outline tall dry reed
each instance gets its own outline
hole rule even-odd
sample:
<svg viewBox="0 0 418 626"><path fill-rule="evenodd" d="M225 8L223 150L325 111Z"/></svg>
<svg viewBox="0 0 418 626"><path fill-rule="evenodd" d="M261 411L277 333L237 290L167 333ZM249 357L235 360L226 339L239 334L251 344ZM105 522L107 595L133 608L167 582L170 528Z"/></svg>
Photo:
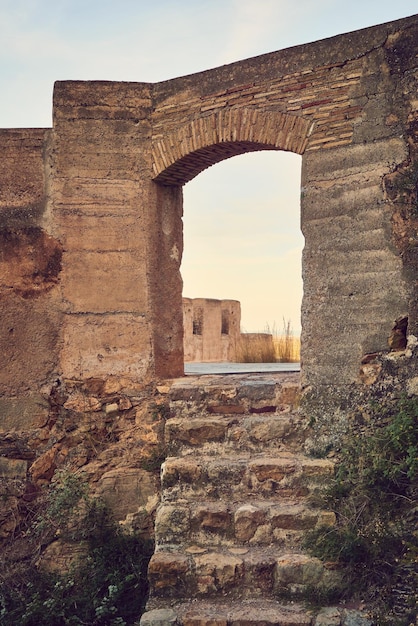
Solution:
<svg viewBox="0 0 418 626"><path fill-rule="evenodd" d="M300 362L300 337L295 337L293 331L290 320L287 321L283 320L283 329L281 334L277 332L274 326L272 331L277 363L278 362Z"/></svg>
<svg viewBox="0 0 418 626"><path fill-rule="evenodd" d="M283 327L282 332L278 331L275 324L271 327L267 324L263 333L242 333L236 349L236 362L257 363L292 362L298 362L300 359L300 338L294 336L291 322L283 320Z"/></svg>
<svg viewBox="0 0 418 626"><path fill-rule="evenodd" d="M236 361L246 363L272 363L276 362L276 355L273 337L270 333L242 333L240 337L236 351Z"/></svg>

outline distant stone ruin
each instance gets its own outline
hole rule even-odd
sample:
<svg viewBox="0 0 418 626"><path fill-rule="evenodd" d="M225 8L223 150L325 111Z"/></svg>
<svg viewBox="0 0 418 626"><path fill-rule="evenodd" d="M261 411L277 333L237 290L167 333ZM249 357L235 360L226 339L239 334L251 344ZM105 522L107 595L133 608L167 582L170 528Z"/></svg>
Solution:
<svg viewBox="0 0 418 626"><path fill-rule="evenodd" d="M231 300L221 300L201 298L183 298L184 332L184 362L220 362L227 361L232 362L236 360L236 352L240 339L241 306L239 301Z"/></svg>

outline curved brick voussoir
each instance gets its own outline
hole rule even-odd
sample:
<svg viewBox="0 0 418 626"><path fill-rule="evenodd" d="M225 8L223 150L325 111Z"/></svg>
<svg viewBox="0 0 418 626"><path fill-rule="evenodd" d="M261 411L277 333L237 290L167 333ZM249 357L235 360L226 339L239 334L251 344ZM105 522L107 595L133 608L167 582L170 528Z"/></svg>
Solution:
<svg viewBox="0 0 418 626"><path fill-rule="evenodd" d="M262 150L286 150L302 154L306 146L307 138L312 128L312 123L303 118L275 111L264 112L246 107L217 112L205 117L195 119L169 134L153 145L153 168L156 182L166 185L182 185L194 178L197 174L214 164L236 155Z"/></svg>

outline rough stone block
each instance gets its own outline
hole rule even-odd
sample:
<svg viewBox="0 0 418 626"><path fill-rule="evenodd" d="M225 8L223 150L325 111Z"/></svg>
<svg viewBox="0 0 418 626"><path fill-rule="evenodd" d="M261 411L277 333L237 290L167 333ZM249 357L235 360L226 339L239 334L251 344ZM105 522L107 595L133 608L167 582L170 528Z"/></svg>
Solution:
<svg viewBox="0 0 418 626"><path fill-rule="evenodd" d="M25 430L38 425L43 425L48 416L48 404L43 396L39 394L32 394L28 396L8 398L6 397L0 398L0 429L3 431L12 431Z"/></svg>
<svg viewBox="0 0 418 626"><path fill-rule="evenodd" d="M123 520L129 513L134 513L140 508L145 507L150 498L154 497L158 491L158 482L156 477L144 470L136 468L122 467L107 472L103 474L97 488L97 494L101 496L111 509L114 515L117 520Z"/></svg>
<svg viewBox="0 0 418 626"><path fill-rule="evenodd" d="M223 503L214 503L210 502L204 505L198 505L192 514L192 525L195 531L201 529L206 531L228 533L232 528L232 515L228 508Z"/></svg>
<svg viewBox="0 0 418 626"><path fill-rule="evenodd" d="M315 619L314 626L340 626L341 622L341 615L340 610L334 607L325 607L320 610Z"/></svg>
<svg viewBox="0 0 418 626"><path fill-rule="evenodd" d="M9 459L0 457L0 477L5 478L26 478L28 465L27 461L16 459Z"/></svg>
<svg viewBox="0 0 418 626"><path fill-rule="evenodd" d="M148 323L142 315L120 313L108 315L70 315L66 317L63 333L64 344L61 353L61 366L67 377L76 379L91 378L106 378L110 371L115 376L141 381L145 379L150 367L150 354L149 327Z"/></svg>
<svg viewBox="0 0 418 626"><path fill-rule="evenodd" d="M265 551L251 553L245 557L245 583L252 591L255 596L259 595L260 593L267 594L271 593L273 588L275 564L275 558L267 548Z"/></svg>
<svg viewBox="0 0 418 626"><path fill-rule="evenodd" d="M244 542L250 540L253 536L258 526L263 523L265 516L265 512L262 510L250 504L240 506L235 512L234 519L235 535L238 541Z"/></svg>
<svg viewBox="0 0 418 626"><path fill-rule="evenodd" d="M318 476L332 476L334 472L335 467L335 463L330 460L326 459L309 459L307 458L302 460L302 466L304 475L313 477Z"/></svg>
<svg viewBox="0 0 418 626"><path fill-rule="evenodd" d="M266 458L258 460L250 461L248 466L251 473L260 481L273 480L279 482L287 475L294 473L297 468L297 464L294 458L288 457L283 457L281 458L274 458L270 459Z"/></svg>
<svg viewBox="0 0 418 626"><path fill-rule="evenodd" d="M47 483L52 477L57 466L56 460L60 449L60 444L55 444L38 457L32 464L29 469L31 477L33 482L38 482L41 484Z"/></svg>
<svg viewBox="0 0 418 626"><path fill-rule="evenodd" d="M271 399L275 399L276 386L274 381L247 381L240 385L238 391L237 397L241 399L258 400L256 401Z"/></svg>
<svg viewBox="0 0 418 626"><path fill-rule="evenodd" d="M156 539L162 544L173 542L177 542L188 533L190 528L189 509L180 505L161 504L157 512L155 527Z"/></svg>
<svg viewBox="0 0 418 626"><path fill-rule="evenodd" d="M246 424L248 431L248 435L252 441L264 444L273 442L278 443L289 434L292 426L292 422L289 418L275 417L268 420L264 419L260 420L254 419L249 420Z"/></svg>
<svg viewBox="0 0 418 626"><path fill-rule="evenodd" d="M276 564L275 579L277 587L290 587L294 585L313 586L317 585L320 581L323 575L324 567L320 560L300 554L284 555L278 558Z"/></svg>
<svg viewBox="0 0 418 626"><path fill-rule="evenodd" d="M175 442L178 441L191 445L201 445L209 441L221 441L225 436L228 426L228 422L217 419L203 418L196 418L192 420L176 419L167 421L165 430L166 436L166 440Z"/></svg>
<svg viewBox="0 0 418 626"><path fill-rule="evenodd" d="M169 457L165 461L162 467L162 483L163 487L169 487L177 483L180 479L188 483L196 483L202 475L202 469L198 462L194 459Z"/></svg>
<svg viewBox="0 0 418 626"><path fill-rule="evenodd" d="M209 413L226 415L243 414L247 411L243 404L212 404L208 406L208 411Z"/></svg>
<svg viewBox="0 0 418 626"><path fill-rule="evenodd" d="M239 558L232 555L216 553L210 553L201 555L195 557L195 563L196 575L199 577L208 577L213 580L214 590L226 590L237 583L243 577L243 561Z"/></svg>
<svg viewBox="0 0 418 626"><path fill-rule="evenodd" d="M184 592L186 588L187 575L189 571L189 560L186 556L179 554L167 552L157 552L152 557L149 563L148 573L151 585L154 590L157 594L172 595L178 588Z"/></svg>
<svg viewBox="0 0 418 626"><path fill-rule="evenodd" d="M175 612L171 609L154 609L143 614L139 622L140 626L168 626L177 624L177 617Z"/></svg>

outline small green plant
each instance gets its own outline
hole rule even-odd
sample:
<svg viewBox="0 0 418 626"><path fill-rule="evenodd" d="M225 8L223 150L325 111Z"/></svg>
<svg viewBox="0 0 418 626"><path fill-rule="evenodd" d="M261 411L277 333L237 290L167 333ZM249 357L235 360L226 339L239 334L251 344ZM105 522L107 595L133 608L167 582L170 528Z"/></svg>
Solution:
<svg viewBox="0 0 418 626"><path fill-rule="evenodd" d="M58 533L68 539L74 539L80 531L81 519L78 519L82 513L81 509L86 506L95 506L95 501L90 499L88 495L88 484L78 475L61 471L56 473L52 482L44 498L42 510L34 521L33 526L34 533L39 536L53 536Z"/></svg>
<svg viewBox="0 0 418 626"><path fill-rule="evenodd" d="M394 193L397 202L409 206L412 216L417 217L418 215L418 168L416 164L411 163L409 167L398 170L398 176L396 180L396 184L392 193Z"/></svg>
<svg viewBox="0 0 418 626"><path fill-rule="evenodd" d="M124 532L114 521L109 511L103 502L89 495L87 485L81 478L73 474L59 473L47 492L41 511L33 523L33 534L38 540L38 552L54 537L82 546L82 557L74 561L66 572L60 573L47 571L37 566L38 553L17 572L12 562L4 570L0 578L0 625L5 626L19 625L24 626L70 626L74 625L107 626L128 626L138 620L144 608L147 595L147 566L153 547L151 541L145 541L137 535Z"/></svg>
<svg viewBox="0 0 418 626"><path fill-rule="evenodd" d="M169 419L170 415L170 407L168 403L159 403L155 402L150 407L152 419L155 421L159 421L160 419L165 420Z"/></svg>
<svg viewBox="0 0 418 626"><path fill-rule="evenodd" d="M322 504L334 510L337 516L337 524L333 527L318 528L306 535L305 545L312 554L326 561L336 562L344 570L346 588L350 589L350 594L356 591L386 602L384 611L391 612L397 624L407 624L416 615L418 606L418 509L417 505L418 487L418 399L404 397L397 401L373 406L369 431L360 433L354 428L341 451L338 469L334 480L324 492ZM396 602L401 587L403 591L401 608Z"/></svg>

